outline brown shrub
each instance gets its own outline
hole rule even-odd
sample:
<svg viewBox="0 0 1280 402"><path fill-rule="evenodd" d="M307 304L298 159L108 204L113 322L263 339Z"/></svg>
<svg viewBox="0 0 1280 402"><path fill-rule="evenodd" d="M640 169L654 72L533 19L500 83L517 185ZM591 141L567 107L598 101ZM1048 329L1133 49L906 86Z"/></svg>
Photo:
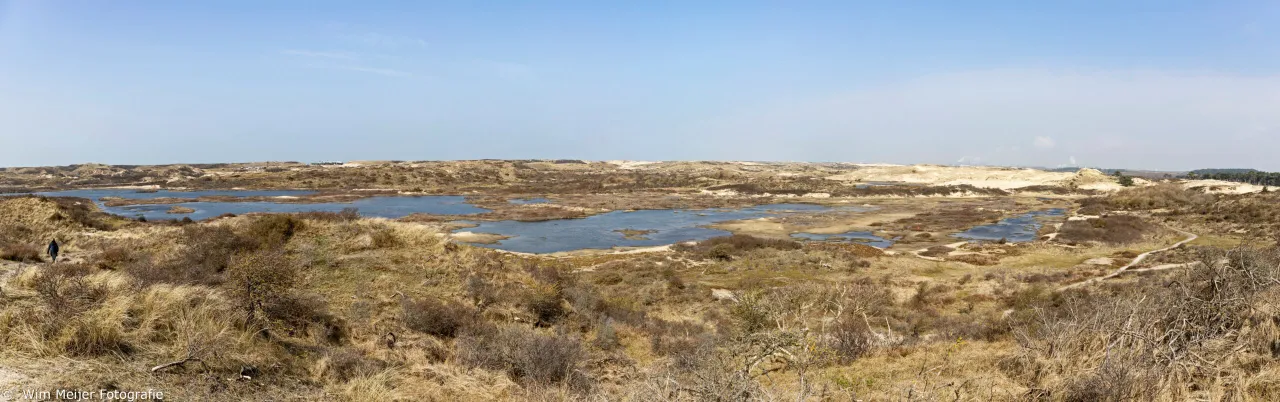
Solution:
<svg viewBox="0 0 1280 402"><path fill-rule="evenodd" d="M102 287L93 285L85 281L84 277L93 271L89 267L81 265L60 263L43 267L39 273L34 277L31 285L39 297L55 316L54 320L66 319L102 302L107 298L107 290Z"/></svg>
<svg viewBox="0 0 1280 402"><path fill-rule="evenodd" d="M574 379L581 374L576 371L585 354L579 340L569 336L546 334L523 327L508 325L495 327L490 324L471 326L464 329L455 342L456 356L463 365L505 371L514 381L535 384L569 383L573 385L581 382Z"/></svg>
<svg viewBox="0 0 1280 402"><path fill-rule="evenodd" d="M221 284L224 279L224 273L230 264L232 256L238 253L248 252L257 249L257 244L226 227L221 226L192 225L183 227L183 231L178 240L183 246L176 258L157 263L144 259L139 259L131 264L127 264L124 269L144 284L164 283L179 284L195 284L213 286Z"/></svg>
<svg viewBox="0 0 1280 402"><path fill-rule="evenodd" d="M595 337L592 343L594 345L598 348L606 351L615 349L621 345L619 338L612 322L612 319L607 318L597 327Z"/></svg>
<svg viewBox="0 0 1280 402"><path fill-rule="evenodd" d="M562 290L555 286L545 286L536 286L525 293L523 302L527 310L535 315L538 325L546 326L554 323L566 314L564 306L564 298Z"/></svg>
<svg viewBox="0 0 1280 402"><path fill-rule="evenodd" d="M100 269L115 270L120 270L138 262L139 258L132 250L126 247L111 247L98 254L95 260L95 266Z"/></svg>
<svg viewBox="0 0 1280 402"><path fill-rule="evenodd" d="M919 254L923 256L934 257L941 257L945 256L951 252L955 250L955 249L946 246L941 245L937 246L930 247L925 251Z"/></svg>
<svg viewBox="0 0 1280 402"><path fill-rule="evenodd" d="M999 263L999 259L997 256L985 254L964 254L960 255L947 257L947 260L961 262L973 265L984 266L991 266Z"/></svg>
<svg viewBox="0 0 1280 402"><path fill-rule="evenodd" d="M89 228L106 231L114 230L115 228L109 221L112 215L98 211L93 202L87 199L72 197L42 197L41 195L40 199L53 202L58 205L58 215L62 217L56 220L68 220Z"/></svg>
<svg viewBox="0 0 1280 402"><path fill-rule="evenodd" d="M1174 209L1179 208L1197 208L1213 203L1216 197L1196 190L1185 189L1178 183L1163 183L1151 186L1129 188L1117 192L1106 198L1105 203L1110 206L1122 209L1137 209L1142 210L1164 208Z"/></svg>
<svg viewBox="0 0 1280 402"><path fill-rule="evenodd" d="M1112 244L1125 244L1137 242L1143 240L1146 235L1156 230L1156 226L1136 216L1124 215L1112 215L1104 217L1064 222L1059 232L1057 239L1063 242L1083 242L1094 241Z"/></svg>
<svg viewBox="0 0 1280 402"><path fill-rule="evenodd" d="M277 305L290 296L298 276L297 265L279 250L266 250L234 255L226 273L226 280L224 284L228 294L240 308L246 309L246 322L253 320L258 312L270 305Z"/></svg>
<svg viewBox="0 0 1280 402"><path fill-rule="evenodd" d="M345 322L329 312L327 303L321 298L317 296L302 297L289 294L275 297L260 306L266 318L278 329L291 336L298 337L311 337L320 342L326 342L334 344L342 344L347 337L348 330Z"/></svg>
<svg viewBox="0 0 1280 402"><path fill-rule="evenodd" d="M463 290L465 295L473 304L477 308L482 310L495 303L499 300L499 288L486 278L478 274L473 273L467 276Z"/></svg>
<svg viewBox="0 0 1280 402"><path fill-rule="evenodd" d="M737 234L729 236L716 237L699 242L694 245L676 245L677 250L686 252L703 259L711 259L728 260L736 256L752 250L763 249L790 250L797 250L803 247L801 243L787 239L769 239L746 235Z"/></svg>
<svg viewBox="0 0 1280 402"><path fill-rule="evenodd" d="M835 324L827 338L827 346L834 351L843 363L847 364L867 354L874 346L874 334L862 316L846 316Z"/></svg>
<svg viewBox="0 0 1280 402"><path fill-rule="evenodd" d="M299 219L291 215L283 214L270 214L259 218L253 221L246 230L246 236L253 241L260 245L260 247L273 247L285 244L297 231L301 230L303 226L303 222Z"/></svg>
<svg viewBox="0 0 1280 402"><path fill-rule="evenodd" d="M416 301L406 298L401 301L402 309L402 318L408 328L416 331L443 338L452 338L464 327L477 318L476 310L459 302L449 301L445 302L432 298Z"/></svg>
<svg viewBox="0 0 1280 402"><path fill-rule="evenodd" d="M374 231L371 235L372 243L375 248L388 248L395 247L401 244L400 239L395 234L393 230L389 228L382 228Z"/></svg>
<svg viewBox="0 0 1280 402"><path fill-rule="evenodd" d="M37 247L28 243L12 242L0 244L0 259L18 262L41 262L41 250Z"/></svg>
<svg viewBox="0 0 1280 402"><path fill-rule="evenodd" d="M358 351L346 348L330 352L320 363L319 374L323 377L338 383L344 383L356 378L371 376L387 368L386 362L366 356Z"/></svg>

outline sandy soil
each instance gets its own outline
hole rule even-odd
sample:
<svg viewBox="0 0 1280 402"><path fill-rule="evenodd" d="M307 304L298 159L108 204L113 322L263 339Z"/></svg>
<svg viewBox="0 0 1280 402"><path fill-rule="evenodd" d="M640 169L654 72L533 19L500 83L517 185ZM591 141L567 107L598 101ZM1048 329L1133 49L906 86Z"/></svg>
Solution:
<svg viewBox="0 0 1280 402"><path fill-rule="evenodd" d="M498 234L488 233L481 233L466 231L454 233L449 237L457 241L470 243L487 244L495 244L500 241L511 237Z"/></svg>
<svg viewBox="0 0 1280 402"><path fill-rule="evenodd" d="M1257 193L1262 191L1266 187L1249 184L1217 180L1188 180L1183 182L1184 188L1192 189L1193 188L1203 188L1207 193L1218 194L1238 194ZM1276 190L1274 187L1268 190Z"/></svg>
<svg viewBox="0 0 1280 402"><path fill-rule="evenodd" d="M1033 186L1065 186L1074 185L1080 188L1096 190L1114 190L1120 187L1113 179L1096 170L1085 169L1077 173L1053 172L1022 168L924 165L897 166L893 165L863 165L857 170L827 177L832 180L863 182L897 182L930 185L969 185L984 188L1012 189Z"/></svg>

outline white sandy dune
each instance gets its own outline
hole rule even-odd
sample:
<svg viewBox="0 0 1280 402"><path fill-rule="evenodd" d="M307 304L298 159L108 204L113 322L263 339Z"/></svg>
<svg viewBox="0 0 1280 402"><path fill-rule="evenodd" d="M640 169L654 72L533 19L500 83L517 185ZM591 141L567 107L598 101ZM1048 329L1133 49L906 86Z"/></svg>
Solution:
<svg viewBox="0 0 1280 402"><path fill-rule="evenodd" d="M862 165L859 169L827 178L833 180L868 182L898 182L933 185L970 185L983 188L1012 189L1031 186L1073 186L1084 189L1105 190L1114 190L1120 188L1115 179L1093 169L1083 169L1076 173L1054 172L1024 168L926 165L896 166L888 165Z"/></svg>

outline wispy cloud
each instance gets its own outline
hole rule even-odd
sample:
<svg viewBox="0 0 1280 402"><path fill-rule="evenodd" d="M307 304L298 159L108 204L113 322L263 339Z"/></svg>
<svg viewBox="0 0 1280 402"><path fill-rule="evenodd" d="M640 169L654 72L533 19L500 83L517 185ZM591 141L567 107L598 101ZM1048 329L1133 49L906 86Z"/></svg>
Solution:
<svg viewBox="0 0 1280 402"><path fill-rule="evenodd" d="M341 37L348 42L365 46L390 49L423 48L427 47L427 43L424 39L409 36L385 34L374 32L368 32L356 34L346 34Z"/></svg>
<svg viewBox="0 0 1280 402"><path fill-rule="evenodd" d="M1038 149L1051 149L1056 146L1056 142L1052 138L1045 136L1037 136L1033 141L1033 146Z"/></svg>
<svg viewBox="0 0 1280 402"><path fill-rule="evenodd" d="M285 55L305 57L322 58L348 60L354 60L359 57L355 54L350 52L336 51L320 51L304 50L291 49L280 52Z"/></svg>
<svg viewBox="0 0 1280 402"><path fill-rule="evenodd" d="M324 66L320 68L360 72L374 74L391 77L411 77L414 75L409 72L399 70L383 68L360 66Z"/></svg>
<svg viewBox="0 0 1280 402"><path fill-rule="evenodd" d="M477 66L481 69L489 71L498 76L507 79L525 79L532 78L535 72L531 66L520 63L499 61L487 60L481 60L476 62Z"/></svg>

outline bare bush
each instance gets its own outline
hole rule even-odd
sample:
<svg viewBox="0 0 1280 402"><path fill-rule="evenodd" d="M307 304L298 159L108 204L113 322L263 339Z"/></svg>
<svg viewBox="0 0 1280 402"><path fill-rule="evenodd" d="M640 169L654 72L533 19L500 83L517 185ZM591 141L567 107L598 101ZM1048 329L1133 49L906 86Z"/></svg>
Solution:
<svg viewBox="0 0 1280 402"><path fill-rule="evenodd" d="M1068 221L1063 224L1056 239L1063 242L1081 242L1096 241L1111 244L1125 244L1137 242L1143 240L1147 234L1154 232L1158 227L1136 216L1122 215L1111 215L1105 217L1082 220Z"/></svg>
<svg viewBox="0 0 1280 402"><path fill-rule="evenodd" d="M401 301L402 307L402 317L406 326L413 330L438 337L451 338L455 336L457 332L477 317L475 310L461 303L450 301L445 302L432 298L416 301L406 298Z"/></svg>
<svg viewBox="0 0 1280 402"><path fill-rule="evenodd" d="M283 214L269 214L261 217L253 221L246 230L247 237L258 244L262 247L277 247L286 243L297 231L301 230L303 226L303 222L299 219L291 215Z"/></svg>
<svg viewBox="0 0 1280 402"><path fill-rule="evenodd" d="M513 380L536 384L581 383L574 380L578 367L585 355L580 342L571 336L546 334L523 327L507 325L498 327L479 325L466 328L455 341L458 359L466 366L505 371Z"/></svg>
<svg viewBox="0 0 1280 402"><path fill-rule="evenodd" d="M863 316L847 316L836 323L829 336L827 344L839 357L845 363L851 362L870 352L875 345L875 338L874 334Z"/></svg>
<svg viewBox="0 0 1280 402"><path fill-rule="evenodd" d="M6 260L18 262L41 262L41 250L37 247L31 244L16 242L9 242L4 244L0 244L0 260Z"/></svg>
<svg viewBox="0 0 1280 402"><path fill-rule="evenodd" d="M523 302L525 306L537 319L538 324L544 326L553 324L566 314L564 306L564 299L562 291L558 287L547 285L536 286L525 293Z"/></svg>
<svg viewBox="0 0 1280 402"><path fill-rule="evenodd" d="M1272 319L1258 307L1269 303L1280 282L1280 255L1274 250L1237 249L1229 252L1208 252L1201 256L1201 263L1166 278L1149 278L1134 286L1071 291L1061 296L1031 302L1031 307L1014 315L1013 333L1023 352L1017 364L1038 367L1039 376L1023 378L1042 389L1056 389L1069 400L1186 399L1190 388L1206 389L1217 384L1232 371L1239 370L1227 357L1241 352L1265 356L1272 355L1268 342L1247 342L1246 334L1252 333L1257 324Z"/></svg>
<svg viewBox="0 0 1280 402"><path fill-rule="evenodd" d="M290 295L298 276L296 264L279 250L265 250L233 256L231 264L226 273L227 278L224 287L238 306L246 311L246 325L254 320L256 316L265 306L279 303Z"/></svg>
<svg viewBox="0 0 1280 402"><path fill-rule="evenodd" d="M736 234L729 236L716 237L699 242L694 245L679 245L675 249L683 251L704 259L711 259L728 260L749 251L760 249L797 250L802 248L802 243L786 239L770 239L744 235Z"/></svg>

